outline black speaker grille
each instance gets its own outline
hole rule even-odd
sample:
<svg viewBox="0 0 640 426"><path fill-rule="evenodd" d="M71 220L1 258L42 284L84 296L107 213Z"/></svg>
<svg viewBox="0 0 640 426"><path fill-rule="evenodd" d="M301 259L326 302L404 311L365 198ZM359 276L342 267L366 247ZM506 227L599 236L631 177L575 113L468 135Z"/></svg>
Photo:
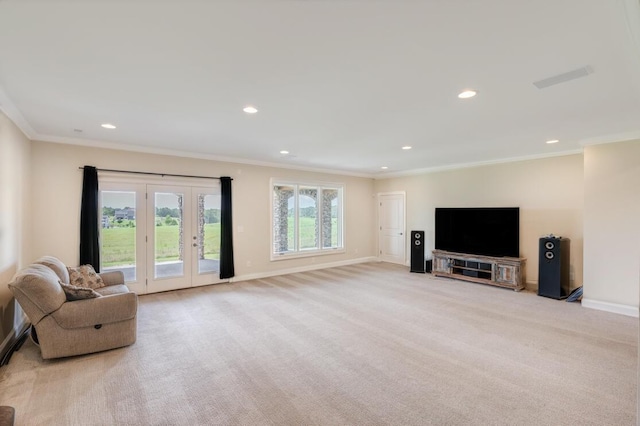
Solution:
<svg viewBox="0 0 640 426"><path fill-rule="evenodd" d="M539 242L539 266L538 289L538 295L558 299L566 298L569 294L570 284L570 270L569 239L565 238L551 237L542 237Z"/></svg>
<svg viewBox="0 0 640 426"><path fill-rule="evenodd" d="M425 267L424 244L422 243L424 240L424 231L411 231L412 240L411 251L411 272L425 273Z"/></svg>

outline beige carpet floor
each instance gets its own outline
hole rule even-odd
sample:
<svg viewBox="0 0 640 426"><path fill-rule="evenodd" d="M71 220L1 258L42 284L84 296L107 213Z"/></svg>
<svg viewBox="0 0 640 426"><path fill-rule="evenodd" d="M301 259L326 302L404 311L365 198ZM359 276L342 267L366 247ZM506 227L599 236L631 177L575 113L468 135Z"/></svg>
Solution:
<svg viewBox="0 0 640 426"><path fill-rule="evenodd" d="M636 425L638 319L582 308L579 304L543 298L534 294L410 273L407 268L383 263L369 263L257 280L191 289L139 297L138 340L133 346L97 354L43 362L35 345L28 341L0 374L0 405L14 405L18 425L430 425Z"/></svg>

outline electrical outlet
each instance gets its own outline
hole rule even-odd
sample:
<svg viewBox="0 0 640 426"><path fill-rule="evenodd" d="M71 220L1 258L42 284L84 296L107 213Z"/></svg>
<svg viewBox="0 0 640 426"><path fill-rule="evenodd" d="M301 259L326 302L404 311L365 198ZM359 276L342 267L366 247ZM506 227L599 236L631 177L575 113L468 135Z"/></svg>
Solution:
<svg viewBox="0 0 640 426"><path fill-rule="evenodd" d="M247 262L246 260L246 266L248 267L252 267L252 263L249 259Z"/></svg>

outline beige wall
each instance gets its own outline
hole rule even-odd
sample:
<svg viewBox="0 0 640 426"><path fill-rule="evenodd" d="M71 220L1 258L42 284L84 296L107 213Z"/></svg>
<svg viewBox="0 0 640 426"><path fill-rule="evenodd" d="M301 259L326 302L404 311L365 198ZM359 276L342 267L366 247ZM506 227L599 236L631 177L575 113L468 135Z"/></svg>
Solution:
<svg viewBox="0 0 640 426"><path fill-rule="evenodd" d="M13 298L7 286L15 272L24 265L29 237L27 216L29 211L29 164L31 143L19 129L9 120L7 116L0 112L0 344L13 332L15 311Z"/></svg>
<svg viewBox="0 0 640 426"><path fill-rule="evenodd" d="M640 140L632 141L585 147L584 153L585 161L585 211L584 224L585 246L584 252L585 272L584 299L625 305L638 306L640 278Z"/></svg>
<svg viewBox="0 0 640 426"><path fill-rule="evenodd" d="M283 270L351 260L373 256L375 246L371 230L375 228L374 218L371 214L373 203L373 179L246 165L205 160L84 147L33 141L32 153L33 232L35 236L30 253L32 258L47 254L55 255L68 264L78 264L79 228L79 218L82 176L79 166L92 165L99 168L133 170L166 173L214 176L232 176L233 182L234 256L237 277L272 273ZM304 180L316 180L328 182L341 182L345 184L345 241L346 253L270 262L270 181L271 177ZM244 232L238 232L239 227L243 228Z"/></svg>
<svg viewBox="0 0 640 426"><path fill-rule="evenodd" d="M582 285L583 219L583 158L580 154L438 172L412 176L375 180L375 192L407 191L407 230L425 230L428 252L434 248L434 213L436 207L489 207L496 206L520 208L520 256L527 258L526 277L529 288L537 288L538 270L538 241L541 236L551 233L571 239L570 251L571 255L572 288Z"/></svg>

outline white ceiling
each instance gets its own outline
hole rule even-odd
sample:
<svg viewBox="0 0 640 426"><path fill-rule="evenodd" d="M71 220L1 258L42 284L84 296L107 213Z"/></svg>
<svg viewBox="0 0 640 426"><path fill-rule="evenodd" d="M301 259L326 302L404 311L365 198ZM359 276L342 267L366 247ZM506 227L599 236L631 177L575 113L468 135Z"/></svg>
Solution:
<svg viewBox="0 0 640 426"><path fill-rule="evenodd" d="M584 144L640 137L640 6L637 0L434 0L142 1L60 1L0 0L0 107L32 139L188 155L261 164L329 170L379 177L419 170L529 158L579 151ZM585 66L593 68L590 75L540 90L532 83ZM466 101L456 97L465 87L476 89L479 95ZM250 103L260 110L253 116L241 111ZM102 129L100 123L115 123L117 130ZM547 139L560 139L556 145L545 144Z"/></svg>

